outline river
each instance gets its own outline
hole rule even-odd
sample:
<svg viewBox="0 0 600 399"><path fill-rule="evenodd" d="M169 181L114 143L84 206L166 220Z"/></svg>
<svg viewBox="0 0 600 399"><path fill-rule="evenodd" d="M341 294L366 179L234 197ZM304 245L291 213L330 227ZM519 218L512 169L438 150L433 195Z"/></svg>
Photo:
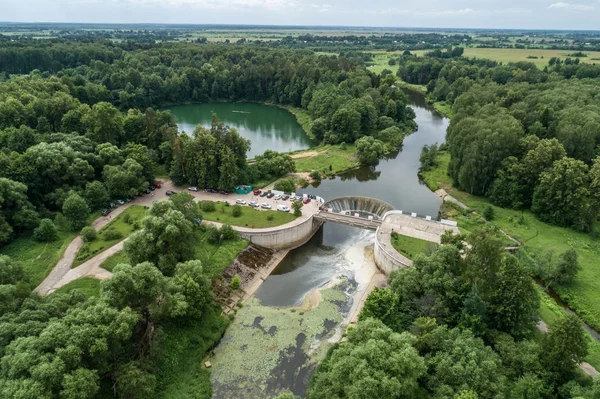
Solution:
<svg viewBox="0 0 600 399"><path fill-rule="evenodd" d="M211 358L212 368L213 398L237 398L274 397L286 389L303 398L315 368L330 346L339 340L344 329L374 275L378 272L373 260L373 244L374 232L335 224L326 223L307 244L290 252L249 301L241 308ZM303 191L319 195L326 199L349 195L371 196L388 202L396 208L425 215L437 216L442 201L418 180L419 156L423 145L443 142L449 121L427 106L422 96L409 94L419 128L405 139L402 150L373 168L362 168L322 182L317 186L309 186Z"/></svg>
<svg viewBox="0 0 600 399"><path fill-rule="evenodd" d="M441 199L419 180L418 173L420 165L419 158L422 146L444 142L449 121L426 104L423 96L417 93L408 93L411 106L415 111L418 130L405 138L402 149L395 156L380 162L376 167L363 167L322 182L316 187L310 186L300 192L312 193L328 199L344 196L369 196L388 202L395 208L424 215L437 216L442 203ZM306 245L291 252L257 291L256 296L264 306L294 306L299 304L310 291L325 284L340 274L352 274L356 268L354 264L359 261L351 249L358 243L373 242L373 233L361 229L326 223L319 234L315 235Z"/></svg>

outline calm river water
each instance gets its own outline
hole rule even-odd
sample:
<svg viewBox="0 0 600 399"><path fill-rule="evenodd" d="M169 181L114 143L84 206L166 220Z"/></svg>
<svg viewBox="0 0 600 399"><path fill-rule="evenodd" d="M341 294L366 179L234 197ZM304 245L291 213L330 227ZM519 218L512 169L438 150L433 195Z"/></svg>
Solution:
<svg viewBox="0 0 600 399"><path fill-rule="evenodd" d="M204 103L172 106L168 108L175 117L179 130L191 134L195 128L199 124L205 127L210 127L213 113L217 114L219 120L232 127L236 128L243 137L251 140L251 148L247 155L249 159L261 154L267 149L283 152L288 152L310 148L313 144L296 121L296 117L286 110L273 106L256 103Z"/></svg>
<svg viewBox="0 0 600 399"><path fill-rule="evenodd" d="M327 199L345 196L367 196L385 200L397 209L436 217L443 201L420 182L417 174L420 165L419 158L423 145L444 142L449 120L427 106L423 97L416 93L409 93L410 103L415 111L418 130L405 138L402 150L394 157L382 161L374 168L365 167L322 182L316 187L310 186L300 191L313 193ZM291 252L286 258L257 291L256 296L264 306L294 306L299 304L308 293L342 274L356 277L356 263L362 261L363 255L351 250L359 244L372 243L374 233L356 228L326 223L319 234L315 235L306 245Z"/></svg>

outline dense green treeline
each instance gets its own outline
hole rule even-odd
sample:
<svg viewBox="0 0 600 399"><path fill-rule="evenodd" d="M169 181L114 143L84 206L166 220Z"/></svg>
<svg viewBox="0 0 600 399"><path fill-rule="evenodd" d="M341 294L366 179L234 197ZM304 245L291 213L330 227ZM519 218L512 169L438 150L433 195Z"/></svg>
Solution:
<svg viewBox="0 0 600 399"><path fill-rule="evenodd" d="M406 98L391 76L380 77L342 57L317 56L308 51L169 43L153 45L134 43L87 42L19 43L0 44L2 74L29 73L25 75L13 75L0 85L0 178L9 179L1 185L7 194L0 197L0 245L62 211L66 199L72 195L84 197L90 210L99 209L113 199L137 195L153 182L155 166L162 163L175 182L193 184L203 188L230 190L239 183L251 184L261 180L276 178L295 169L289 157L268 153L254 165L246 166L246 153L252 144L241 138L237 132L215 121L211 129L200 128L178 136L175 120L170 114L154 108L167 104L192 101L224 101L249 100L288 105L307 109L313 121L312 133L318 140L329 143L353 142L364 136L375 136L378 145L398 146L405 134L414 128L414 113L406 104Z"/></svg>
<svg viewBox="0 0 600 399"><path fill-rule="evenodd" d="M530 208L541 220L586 231L590 231L598 215L599 207L597 192L600 164L600 91L598 81L600 66L592 64L583 65L576 60L551 59L543 71L531 64L522 62L505 65L477 60L432 58L402 57L399 76L408 81L427 85L429 96L432 101L446 101L452 103L453 118L448 133L447 142L452 156L448 172L459 188L472 194L489 196L496 205L516 208Z"/></svg>
<svg viewBox="0 0 600 399"><path fill-rule="evenodd" d="M78 291L41 297L32 291L22 265L5 256L0 257L0 398L95 398L100 397L143 398L154 397L157 386L157 373L159 369L165 326L172 331L174 325L190 326L198 324L207 326L204 335L220 335L228 321L220 315L220 307L214 302L209 281L221 271L216 266L197 260L194 248L204 229L193 220L199 215L198 206L191 195L183 193L154 205L143 220L141 228L132 235L124 250L131 264L119 264L113 270L112 278L102 282L99 297L87 298ZM217 235L221 241L238 239L232 229L224 227Z"/></svg>
<svg viewBox="0 0 600 399"><path fill-rule="evenodd" d="M600 385L579 372L577 365L588 352L582 324L576 316L566 316L552 324L548 333L543 335L535 328L538 318L539 298L527 270L515 257L506 253L501 242L490 233L479 231L468 237L470 246L462 257L456 245L444 245L428 255L421 254L414 259L414 268L401 268L390 275L388 288L377 288L370 294L360 315L358 325L348 330L348 340L333 347L315 373L308 394L308 398L349 398L370 397L393 398L545 398L596 398Z"/></svg>

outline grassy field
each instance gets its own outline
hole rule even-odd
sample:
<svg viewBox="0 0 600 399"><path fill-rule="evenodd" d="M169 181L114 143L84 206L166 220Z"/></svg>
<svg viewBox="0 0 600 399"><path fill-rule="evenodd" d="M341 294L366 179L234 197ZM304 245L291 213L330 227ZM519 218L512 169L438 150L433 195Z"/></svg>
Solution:
<svg viewBox="0 0 600 399"><path fill-rule="evenodd" d="M551 249L558 254L572 247L578 252L581 270L570 285L562 286L557 286L555 290L566 303L583 319L596 330L600 330L600 274L600 267L597 261L600 254L600 242L588 234L581 233L570 229L551 225L541 222L529 211L520 211L495 207L495 217L492 224L499 227L522 243L525 252L535 260ZM423 177L428 186L432 182L437 183L430 186L432 188L445 188L447 192L481 214L490 201L486 198L473 196L452 187L450 178L445 175L449 154L444 154L438 167L429 172L423 173Z"/></svg>
<svg viewBox="0 0 600 399"><path fill-rule="evenodd" d="M220 309L216 306L205 311L200 320L190 325L170 324L164 327L161 341L158 345L161 356L158 364L157 379L157 391L155 397L167 399L178 398L212 398L212 387L210 379L210 371L203 366L203 361L207 352L218 343L229 324L229 320L220 315Z"/></svg>
<svg viewBox="0 0 600 399"><path fill-rule="evenodd" d="M565 315L566 311L559 305L546 293L538 286L537 289L540 296L540 318L548 324L552 323L556 319ZM596 341L589 334L585 334L588 339L588 354L584 360L600 371L600 343Z"/></svg>
<svg viewBox="0 0 600 399"><path fill-rule="evenodd" d="M88 297L99 296L100 290L100 280L94 278L88 277L83 277L78 279L71 282L55 291L55 293L64 294L68 293L76 289L80 291Z"/></svg>
<svg viewBox="0 0 600 399"><path fill-rule="evenodd" d="M316 169L326 175L331 175L360 166L355 155L355 145L345 145L345 149L342 145L323 145L315 148L309 151L316 151L320 154L311 157L299 158L295 159L297 172L310 172Z"/></svg>
<svg viewBox="0 0 600 399"><path fill-rule="evenodd" d="M279 226L297 219L292 213L282 212L271 210L260 210L247 206L241 206L242 210L242 214L236 218L232 214L233 206L226 206L224 202L215 202L216 206L216 210L211 212L202 211L204 220L213 221L234 226L254 228L265 228ZM272 217L270 221L268 217Z"/></svg>
<svg viewBox="0 0 600 399"><path fill-rule="evenodd" d="M58 229L59 237L56 241L48 243L42 243L37 241L29 234L16 239L0 249L0 254L8 256L22 264L26 274L30 280L30 284L35 287L46 277L63 254L69 243L77 236L77 232L68 231L67 229ZM88 219L90 223L99 216L99 212L94 212Z"/></svg>
<svg viewBox="0 0 600 399"><path fill-rule="evenodd" d="M399 234L394 234L391 240L392 246L400 253L410 259L412 259L417 255L421 253L427 253L437 247L437 244L427 241L411 237L406 236Z"/></svg>
<svg viewBox="0 0 600 399"><path fill-rule="evenodd" d="M207 239L205 234L198 233L195 249L195 258L201 260L204 270L211 279L213 279L229 266L235 259L249 244L249 242L243 239L232 240L221 243L221 245L216 245L208 243Z"/></svg>
<svg viewBox="0 0 600 399"><path fill-rule="evenodd" d="M395 75L399 68L399 64L393 65L389 65L389 60L393 57L398 58L399 54L395 52L369 52L374 54L373 61L373 65L367 67L367 69L377 74L381 73L385 69L391 70Z"/></svg>
<svg viewBox="0 0 600 399"><path fill-rule="evenodd" d="M76 267L101 252L111 247L133 232L134 230L133 222L136 221L140 222L148 208L143 206L136 205L132 205L101 229L98 233L98 237L91 242L84 245L80 250L71 267ZM122 238L109 240L104 238L104 233L109 227L113 227L122 234ZM127 216L131 219L129 223L124 222Z"/></svg>
<svg viewBox="0 0 600 399"><path fill-rule="evenodd" d="M128 264L129 262L130 264L129 259L126 254L124 250L120 250L113 255L106 259L100 266L102 268L111 272L112 272L115 266L122 263Z"/></svg>
<svg viewBox="0 0 600 399"><path fill-rule="evenodd" d="M435 109L440 113L446 117L451 119L453 115L452 110L452 104L445 101L438 101L433 104Z"/></svg>
<svg viewBox="0 0 600 399"><path fill-rule="evenodd" d="M555 57L563 59L567 58L569 54L576 51L564 50L538 49L514 49L492 48L465 48L463 56L470 58L485 58L504 63L525 61L535 63L540 69L547 65L550 58ZM579 62L590 63L600 63L600 52L596 51L583 51L588 57L581 57ZM413 51L413 54L422 55L428 50L420 50L418 51ZM529 56L538 58L528 58Z"/></svg>

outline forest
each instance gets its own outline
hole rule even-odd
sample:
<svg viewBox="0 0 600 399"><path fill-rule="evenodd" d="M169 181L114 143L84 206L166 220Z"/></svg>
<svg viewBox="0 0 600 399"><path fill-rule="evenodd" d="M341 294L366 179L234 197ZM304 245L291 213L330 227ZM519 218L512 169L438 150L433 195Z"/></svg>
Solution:
<svg viewBox="0 0 600 399"><path fill-rule="evenodd" d="M17 235L36 228L40 221L62 211L68 197L83 197L91 211L100 209L113 199L135 196L153 182L156 165L163 165L172 179L180 184L189 183L204 188L231 190L237 184L251 184L266 176L276 178L293 170L293 164L280 156L267 167L259 163L248 167L245 154L251 144L241 138L237 132L215 121L211 129L200 128L179 136L173 116L158 108L172 103L246 100L287 105L306 110L312 120L312 135L318 140L329 144L353 143L362 137L371 136L377 148L386 142L397 147L406 133L414 129L414 113L406 104L406 96L394 83L394 78L375 75L352 61L334 56L317 56L307 51L252 49L214 45L169 44L152 46L139 43L129 43L119 46L103 41L84 43L64 41L57 44L24 42L19 47L11 44L0 48L0 68L7 77L0 85L0 176L4 193L0 222L0 243L6 243Z"/></svg>
<svg viewBox="0 0 600 399"><path fill-rule="evenodd" d="M600 94L598 82L600 65L580 63L577 58L549 59L548 66L541 70L533 64L520 62L504 65L484 60L467 60L461 57L426 57L404 56L400 58L399 77L407 82L427 85L428 95L431 101L447 102L452 105L453 116L447 138L451 160L448 171L458 188L472 194L489 196L494 204L515 209L529 209L543 221L588 232L592 230L600 209L597 194L600 181L600 118Z"/></svg>
<svg viewBox="0 0 600 399"><path fill-rule="evenodd" d="M423 58L406 53L393 59L399 67L397 76L388 70L378 75L367 70L360 57L317 54L310 50L259 46L163 42L128 32L120 42L90 37L0 41L0 249L24 238L47 244L57 241L59 228L84 235L90 219L114 199L130 199L149 188L159 171L177 183L229 191L237 184L276 179L296 169L291 156L267 150L249 165L245 156L252 143L214 116L210 126L179 133L173 116L160 108L175 103L246 100L299 108L309 116L312 137L324 144L354 144L361 163L374 165L389 147L398 147L406 134L415 130L414 114L398 81L426 85L429 101L450 103L453 114L445 147L451 156L448 172L457 187L469 193L486 196L497 206L531 210L541 221L593 233L600 209L600 66L580 63L577 58L551 59L544 70L528 63L500 64L494 61L464 59L462 49L433 47ZM570 315L555 319L546 335L537 329L541 299L522 258L506 252L495 231L476 229L468 236L443 236L442 245L414 258L414 267L395 271L388 279L389 288L377 288L368 296L356 326L350 327L341 342L334 344L316 370L307 394L307 398L368 398L551 399L600 398L600 382L583 375L577 367L588 353L588 342L578 316ZM79 291L42 297L31 291L37 283L27 272L27 265L0 254L0 397L25 399L42 398L164 398L164 372L166 332L200 326L201 334L193 338L209 347L217 342L230 321L222 316L210 286L215 266L197 259L194 246L199 242L234 242L240 239L231 227L209 228L197 222L202 213L192 196L182 193L152 205L124 245L125 262L116 265L96 296L89 298ZM577 268L577 255L567 251L557 256L564 280ZM438 147L424 150L422 161L434 164ZM197 397L211 397L210 387L203 386ZM208 378L204 374L188 384L195 387ZM305 37L301 40L330 41L330 37Z"/></svg>

